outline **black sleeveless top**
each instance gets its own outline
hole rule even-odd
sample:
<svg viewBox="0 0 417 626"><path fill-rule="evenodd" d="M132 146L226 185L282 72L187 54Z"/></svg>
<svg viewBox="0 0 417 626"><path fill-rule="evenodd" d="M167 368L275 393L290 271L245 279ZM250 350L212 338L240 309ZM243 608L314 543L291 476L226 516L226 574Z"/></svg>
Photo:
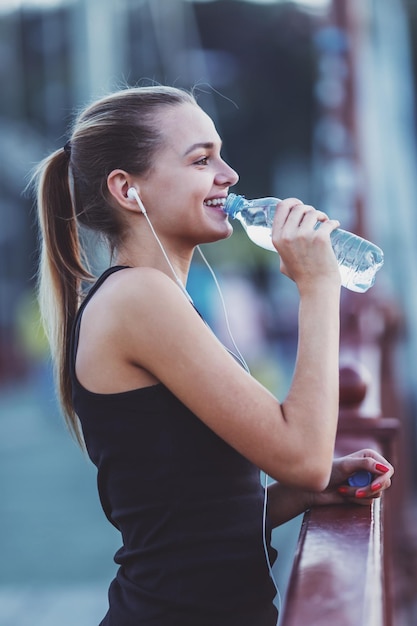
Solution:
<svg viewBox="0 0 417 626"><path fill-rule="evenodd" d="M263 493L258 469L208 428L162 384L120 393L102 394L89 392L78 381L75 374L75 360L82 312L91 297L110 274L124 268L117 266L106 271L92 288L80 309L74 326L71 362L74 408L80 420L89 456L98 469L98 490L103 509L110 522L121 532L123 544L114 557L120 567L109 589L109 609L100 626L276 626L277 613L273 603L275 589L269 575L263 547ZM270 549L272 560L277 555ZM269 545L270 532L268 528L267 539Z"/></svg>

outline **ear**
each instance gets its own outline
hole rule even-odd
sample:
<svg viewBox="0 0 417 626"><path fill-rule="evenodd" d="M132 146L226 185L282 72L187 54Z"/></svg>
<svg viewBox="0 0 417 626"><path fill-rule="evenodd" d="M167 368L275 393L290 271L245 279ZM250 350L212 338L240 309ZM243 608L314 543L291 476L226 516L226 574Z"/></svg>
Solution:
<svg viewBox="0 0 417 626"><path fill-rule="evenodd" d="M107 176L107 186L111 195L121 207L134 212L141 212L136 200L129 197L127 192L130 187L134 187L139 195L139 186L137 180L123 170L115 169Z"/></svg>

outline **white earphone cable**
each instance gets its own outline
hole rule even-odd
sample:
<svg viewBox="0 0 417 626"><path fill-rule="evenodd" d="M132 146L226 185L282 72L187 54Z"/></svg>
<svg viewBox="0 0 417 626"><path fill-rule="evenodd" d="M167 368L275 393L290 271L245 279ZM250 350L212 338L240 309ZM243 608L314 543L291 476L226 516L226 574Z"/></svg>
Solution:
<svg viewBox="0 0 417 626"><path fill-rule="evenodd" d="M277 593L278 612L281 613L282 602L281 595L273 572L268 549L266 536L267 514L268 486L268 480L269 476L265 473L264 495L263 502L262 527L262 533L263 547L269 572L271 578ZM223 295L215 273L199 246L197 246L198 251L202 259L206 265L214 281L222 306L226 325L229 336L240 360L248 373L250 373L250 370L234 339L230 326L226 307Z"/></svg>
<svg viewBox="0 0 417 626"><path fill-rule="evenodd" d="M153 235L156 240L167 263L170 268L177 283L188 300L193 304L193 302L182 282L178 276L158 236L148 216L146 209L143 204L136 190L132 186L128 191L128 197L134 199L137 203L149 226Z"/></svg>
<svg viewBox="0 0 417 626"><path fill-rule="evenodd" d="M223 311L226 326L229 337L236 352L242 364L247 372L250 373L250 370L248 365L242 354L237 346L231 330L227 312L227 310L222 292L216 276L213 270L201 249L198 245L197 249L201 257L208 269L212 277L216 287L219 296Z"/></svg>
<svg viewBox="0 0 417 626"><path fill-rule="evenodd" d="M270 559L266 538L267 507L268 491L268 480L269 476L265 473L264 493L263 508L263 518L262 522L263 532L263 544L265 556L270 576L274 585L277 595L278 613L281 614L282 604L282 600L280 591L274 575Z"/></svg>
<svg viewBox="0 0 417 626"><path fill-rule="evenodd" d="M199 246L196 246L200 255L211 275L217 290L223 310L227 331L233 346L241 363L247 372L250 373L249 367L238 347L236 343L231 330L224 298L217 278L211 266ZM128 196L136 201L148 224L162 252L164 257L174 276L177 283L188 300L193 304L192 299L176 273L174 268L148 216L145 208L136 190L133 187L128 189ZM263 547L270 576L277 592L279 612L281 608L281 599L280 592L274 577L270 560L266 538L266 525L267 509L268 487L268 475L265 474L264 496L263 501L262 528Z"/></svg>

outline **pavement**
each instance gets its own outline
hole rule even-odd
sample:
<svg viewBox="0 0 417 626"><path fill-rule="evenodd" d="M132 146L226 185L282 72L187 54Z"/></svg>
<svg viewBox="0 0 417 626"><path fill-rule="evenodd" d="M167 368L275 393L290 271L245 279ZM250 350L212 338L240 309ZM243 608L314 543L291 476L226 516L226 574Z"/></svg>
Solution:
<svg viewBox="0 0 417 626"><path fill-rule="evenodd" d="M42 367L25 382L0 390L0 540L0 626L97 626L107 610L107 590L116 568L112 557L120 545L119 536L103 515L97 496L95 469L73 441L67 431L55 400L51 378L47 367Z"/></svg>

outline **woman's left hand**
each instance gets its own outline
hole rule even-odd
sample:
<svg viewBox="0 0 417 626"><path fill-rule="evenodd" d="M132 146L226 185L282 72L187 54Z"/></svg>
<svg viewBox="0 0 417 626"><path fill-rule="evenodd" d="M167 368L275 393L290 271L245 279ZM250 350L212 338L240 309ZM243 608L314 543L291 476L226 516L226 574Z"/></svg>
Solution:
<svg viewBox="0 0 417 626"><path fill-rule="evenodd" d="M331 504L338 504L346 502L369 505L372 499L380 497L382 492L390 487L391 483L391 478L394 472L394 468L382 455L371 449L364 449L343 457L334 459L329 483L326 489L322 492L313 496L314 501L313 506L317 506ZM372 476L370 484L363 487L350 487L347 482L349 477L360 470L364 470L370 472Z"/></svg>

